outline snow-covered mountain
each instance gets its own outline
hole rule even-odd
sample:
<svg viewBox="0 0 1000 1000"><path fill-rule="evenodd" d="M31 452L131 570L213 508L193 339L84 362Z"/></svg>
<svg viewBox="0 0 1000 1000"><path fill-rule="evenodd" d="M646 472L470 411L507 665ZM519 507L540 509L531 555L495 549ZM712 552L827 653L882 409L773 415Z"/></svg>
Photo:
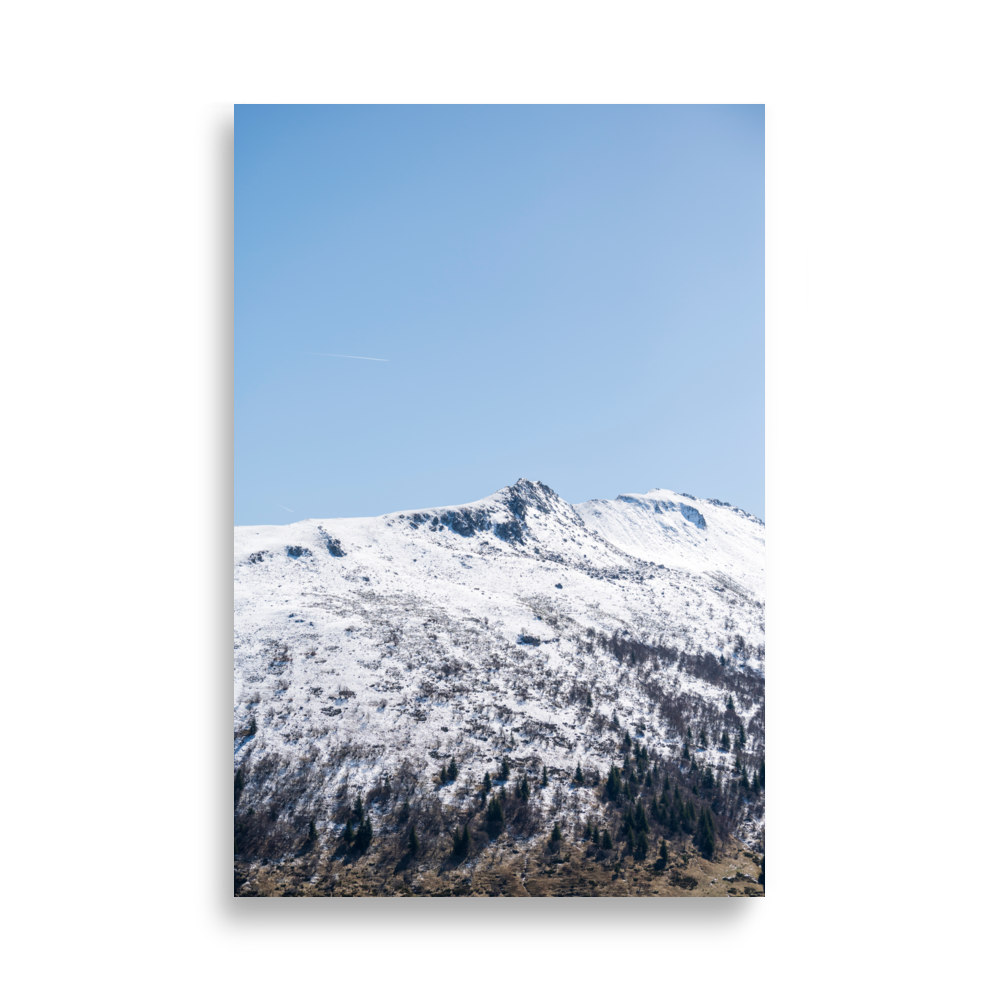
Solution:
<svg viewBox="0 0 1000 1000"><path fill-rule="evenodd" d="M527 775L569 776L578 764L595 777L620 760L623 733L640 742L655 759L680 762L685 741L699 764L730 776L736 756L723 750L723 733L732 747L742 726L745 762L763 758L764 584L764 525L759 519L727 504L660 489L572 505L541 483L522 479L486 498L458 506L398 512L377 517L309 520L287 525L235 528L234 761L275 823L296 827L308 817L333 834L335 803L406 777L407 795L434 790L444 807L462 802L476 783L504 757ZM761 808L734 793L733 830L748 841L760 836ZM572 820L576 791L556 782L541 793L545 809ZM440 767L454 756L462 778L439 788ZM686 736L707 731L706 748Z"/></svg>

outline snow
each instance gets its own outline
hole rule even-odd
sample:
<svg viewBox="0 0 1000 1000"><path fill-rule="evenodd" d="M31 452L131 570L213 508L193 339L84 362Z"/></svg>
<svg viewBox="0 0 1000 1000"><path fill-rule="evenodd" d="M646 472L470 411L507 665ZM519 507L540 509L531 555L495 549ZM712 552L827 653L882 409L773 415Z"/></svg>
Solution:
<svg viewBox="0 0 1000 1000"><path fill-rule="evenodd" d="M478 778L504 754L533 770L607 769L618 754L618 741L606 723L614 714L634 734L641 728L650 747L678 756L682 736L657 714L640 677L592 643L596 637L617 634L690 652L724 654L733 671L763 672L764 525L759 519L728 505L662 489L571 505L540 483L522 480L481 500L459 506L405 511L365 518L307 520L284 526L236 527L234 534L234 728L240 733L256 717L257 734L234 739L236 762L270 752L299 757L307 748L326 762L329 796L343 779L363 789L407 762L430 783L444 761L455 755L463 778ZM725 692L673 664L658 670L657 685L724 708ZM758 706L743 705L739 716L747 723ZM592 710L580 702L584 689L592 692ZM717 764L722 751L710 750L703 754Z"/></svg>

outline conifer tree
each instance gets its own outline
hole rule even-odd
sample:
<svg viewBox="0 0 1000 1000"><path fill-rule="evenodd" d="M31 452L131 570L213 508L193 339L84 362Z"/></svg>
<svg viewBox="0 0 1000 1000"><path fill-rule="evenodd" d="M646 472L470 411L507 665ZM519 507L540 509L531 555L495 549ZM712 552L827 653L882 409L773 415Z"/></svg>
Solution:
<svg viewBox="0 0 1000 1000"><path fill-rule="evenodd" d="M353 816L355 820L359 822L363 819L364 811L360 794L358 794L353 808Z"/></svg>
<svg viewBox="0 0 1000 1000"><path fill-rule="evenodd" d="M756 796L760 795L761 788L759 778L759 774L755 771L751 789L752 793Z"/></svg>
<svg viewBox="0 0 1000 1000"><path fill-rule="evenodd" d="M651 774L647 771L645 778L645 787L652 787L653 783Z"/></svg>
<svg viewBox="0 0 1000 1000"><path fill-rule="evenodd" d="M746 745L746 736L744 728L742 721L740 723L740 728L738 740L738 744L741 749L744 749Z"/></svg>
<svg viewBox="0 0 1000 1000"><path fill-rule="evenodd" d="M627 805L623 818L623 828L627 830L633 829L634 825L634 819L632 809L630 805Z"/></svg>
<svg viewBox="0 0 1000 1000"><path fill-rule="evenodd" d="M453 756L450 761L447 770L447 776L449 780L453 781L457 779L458 773L458 766L455 757Z"/></svg>
<svg viewBox="0 0 1000 1000"><path fill-rule="evenodd" d="M372 841L373 831L371 821L366 815L359 827L355 839L355 849L362 854L366 852Z"/></svg>
<svg viewBox="0 0 1000 1000"><path fill-rule="evenodd" d="M504 825L504 813L500 802L495 795L490 800L487 808L486 825L488 833L494 838L499 835Z"/></svg>
<svg viewBox="0 0 1000 1000"><path fill-rule="evenodd" d="M765 766L763 758L760 763L759 774L759 782L762 789L764 788L765 780Z"/></svg>
<svg viewBox="0 0 1000 1000"><path fill-rule="evenodd" d="M251 715L249 728L248 729L248 735L251 736L255 735L257 732L257 721L255 715Z"/></svg>
<svg viewBox="0 0 1000 1000"><path fill-rule="evenodd" d="M399 824L405 824L409 818L410 812L410 804L408 800L406 800L400 809L399 814Z"/></svg>
<svg viewBox="0 0 1000 1000"><path fill-rule="evenodd" d="M588 689L586 697L586 704L588 708L593 708L593 702L591 693Z"/></svg>
<svg viewBox="0 0 1000 1000"><path fill-rule="evenodd" d="M418 856L420 847L419 839L415 827L411 827L409 837L409 853L414 857Z"/></svg>
<svg viewBox="0 0 1000 1000"><path fill-rule="evenodd" d="M309 844L314 844L318 838L318 834L314 820L310 820L309 828L307 836L307 840Z"/></svg>
<svg viewBox="0 0 1000 1000"><path fill-rule="evenodd" d="M461 832L457 830L453 833L453 854L456 858L461 859L467 856L470 844L470 840L467 823Z"/></svg>
<svg viewBox="0 0 1000 1000"><path fill-rule="evenodd" d="M346 844L350 846L355 841L355 832L352 821L352 819L349 815L342 837Z"/></svg>
<svg viewBox="0 0 1000 1000"><path fill-rule="evenodd" d="M632 741L629 733L626 730L624 741L624 746L626 754L630 750L632 745Z"/></svg>
<svg viewBox="0 0 1000 1000"><path fill-rule="evenodd" d="M729 736L727 731L723 731L721 744L724 752L729 753L731 745Z"/></svg>
<svg viewBox="0 0 1000 1000"><path fill-rule="evenodd" d="M707 747L708 743L707 735L703 727L699 734L699 744L703 747Z"/></svg>
<svg viewBox="0 0 1000 1000"><path fill-rule="evenodd" d="M488 794L492 790L493 784L488 770L484 775L483 784L484 793Z"/></svg>
<svg viewBox="0 0 1000 1000"><path fill-rule="evenodd" d="M616 802L620 799L622 790L621 773L617 767L612 765L607 779L605 793L607 798L611 801Z"/></svg>
<svg viewBox="0 0 1000 1000"><path fill-rule="evenodd" d="M693 739L691 729L689 724L686 731L686 735L689 742Z"/></svg>
<svg viewBox="0 0 1000 1000"><path fill-rule="evenodd" d="M609 832L605 829L603 832L601 839L601 848L604 850L611 850L613 846Z"/></svg>
<svg viewBox="0 0 1000 1000"><path fill-rule="evenodd" d="M714 786L714 781L712 772L710 767L706 767L702 782L703 789L711 790Z"/></svg>
<svg viewBox="0 0 1000 1000"><path fill-rule="evenodd" d="M648 832L650 828L647 815L644 807L641 802L636 806L635 817L635 826L637 830L644 832Z"/></svg>
<svg viewBox="0 0 1000 1000"><path fill-rule="evenodd" d="M245 786L245 781L243 775L242 769L235 771L234 782L234 804L238 803Z"/></svg>
<svg viewBox="0 0 1000 1000"><path fill-rule="evenodd" d="M735 711L735 707L732 696L730 693L727 698L726 709L729 711Z"/></svg>
<svg viewBox="0 0 1000 1000"><path fill-rule="evenodd" d="M647 855L649 846L648 837L645 831L640 830L636 838L634 854L639 860L644 859Z"/></svg>
<svg viewBox="0 0 1000 1000"><path fill-rule="evenodd" d="M697 835L695 839L696 845L704 856L709 860L713 857L715 849L715 824L710 810L703 806L698 819Z"/></svg>
<svg viewBox="0 0 1000 1000"><path fill-rule="evenodd" d="M592 831L592 841L594 845L599 847L601 842L600 833L597 824L594 824Z"/></svg>
<svg viewBox="0 0 1000 1000"><path fill-rule="evenodd" d="M547 766L543 764L543 768L541 786L544 788L548 786L549 779L548 777Z"/></svg>
<svg viewBox="0 0 1000 1000"><path fill-rule="evenodd" d="M634 854L635 850L635 838L631 827L625 828L624 836L626 849L626 853L630 854Z"/></svg>
<svg viewBox="0 0 1000 1000"><path fill-rule="evenodd" d="M682 758L686 760L690 760L690 756L688 743L686 741L683 746Z"/></svg>
<svg viewBox="0 0 1000 1000"><path fill-rule="evenodd" d="M584 776L581 767L580 763L578 762L575 773L574 778L574 782L581 785L584 783Z"/></svg>
<svg viewBox="0 0 1000 1000"><path fill-rule="evenodd" d="M501 780L505 781L509 778L510 772L510 764L508 758L504 757L501 762L500 777Z"/></svg>

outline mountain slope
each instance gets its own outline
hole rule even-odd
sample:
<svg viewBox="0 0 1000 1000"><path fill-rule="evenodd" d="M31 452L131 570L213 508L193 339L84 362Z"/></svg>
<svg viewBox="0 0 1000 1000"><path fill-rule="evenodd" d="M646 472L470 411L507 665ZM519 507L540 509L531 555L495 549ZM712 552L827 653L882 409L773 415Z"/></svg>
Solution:
<svg viewBox="0 0 1000 1000"><path fill-rule="evenodd" d="M763 802L737 787L736 757L721 746L745 734L740 760L753 768L763 759L763 523L735 507L661 490L572 506L541 483L522 480L482 500L460 506L235 530L234 753L241 789L236 808L246 854L287 850L314 821L320 837L332 841L343 829L346 810L359 794L367 799L377 834L397 830L399 802L434 803L428 829L446 829L448 816L473 808L481 779L506 757L515 773L538 785L543 769L555 780L535 793L521 832L527 837L558 816L571 825L594 810L594 789L613 763L621 764L624 735L647 753L635 769L672 771L693 788L707 771L717 772L724 788L710 797L722 825L746 840L760 841ZM460 778L441 782L440 767L454 757ZM567 784L579 762L588 782ZM700 729L706 730L706 747L695 746ZM683 756L686 741L696 769Z"/></svg>

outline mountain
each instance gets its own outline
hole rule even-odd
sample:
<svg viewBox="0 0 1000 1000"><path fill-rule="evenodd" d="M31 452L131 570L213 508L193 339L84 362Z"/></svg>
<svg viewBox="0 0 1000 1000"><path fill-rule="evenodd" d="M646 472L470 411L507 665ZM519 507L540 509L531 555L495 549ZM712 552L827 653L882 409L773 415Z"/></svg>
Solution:
<svg viewBox="0 0 1000 1000"><path fill-rule="evenodd" d="M235 528L234 728L237 854L250 867L311 846L323 856L336 856L351 810L372 824L375 842L396 856L410 826L431 846L466 821L474 834L467 865L474 867L494 832L486 829L484 775L510 767L511 779L496 783L506 805L503 843L532 845L557 821L574 836L594 824L621 832L621 811L645 802L665 820L649 833L671 834L670 808L661 801L663 779L692 810L705 808L720 837L763 848L763 793L751 782L762 768L764 741L764 524L731 505L661 489L572 505L542 483L522 479L481 500L457 506L398 512L377 517L309 520L287 525ZM627 775L617 803L609 801L607 780L613 765Z"/></svg>

